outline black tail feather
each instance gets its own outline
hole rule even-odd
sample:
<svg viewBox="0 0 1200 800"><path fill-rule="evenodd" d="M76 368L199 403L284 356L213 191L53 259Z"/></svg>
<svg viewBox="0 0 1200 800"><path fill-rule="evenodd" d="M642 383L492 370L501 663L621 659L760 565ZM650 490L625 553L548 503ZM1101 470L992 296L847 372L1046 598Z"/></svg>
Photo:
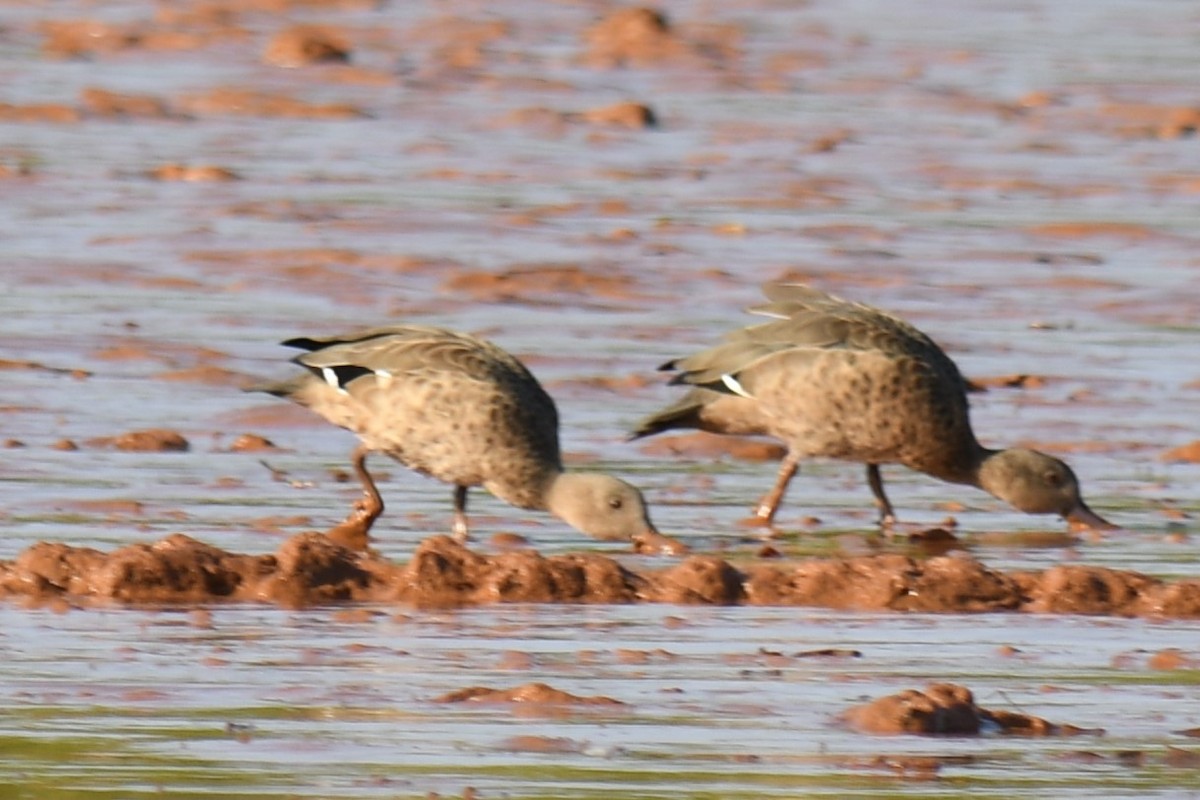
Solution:
<svg viewBox="0 0 1200 800"><path fill-rule="evenodd" d="M636 425L627 438L630 441L654 435L670 429L688 429L697 428L699 420L698 413L702 405L692 402L681 402L669 407L658 413L645 418Z"/></svg>

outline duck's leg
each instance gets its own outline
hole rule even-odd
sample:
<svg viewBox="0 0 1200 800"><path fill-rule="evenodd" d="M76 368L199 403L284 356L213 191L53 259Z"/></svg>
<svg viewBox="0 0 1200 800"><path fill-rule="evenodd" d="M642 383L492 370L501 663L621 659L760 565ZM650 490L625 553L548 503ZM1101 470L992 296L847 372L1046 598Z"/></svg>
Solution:
<svg viewBox="0 0 1200 800"><path fill-rule="evenodd" d="M363 491L361 496L346 519L327 532L327 536L341 544L355 550L367 550L370 529L384 509L384 504L372 477L366 468L365 461L371 450L365 445L359 445L352 454L351 459L352 468L360 481Z"/></svg>
<svg viewBox="0 0 1200 800"><path fill-rule="evenodd" d="M466 542L469 538L469 534L466 515L466 510L468 486L456 485L454 491L454 515L452 529L453 537L460 542Z"/></svg>
<svg viewBox="0 0 1200 800"><path fill-rule="evenodd" d="M879 521L881 528L890 529L896 521L894 510L884 490L879 464L875 463L867 463L867 475L868 483L874 496L876 505L880 515Z"/></svg>
<svg viewBox="0 0 1200 800"><path fill-rule="evenodd" d="M776 482L771 490L760 500L755 509L753 517L747 522L764 526L770 526L786 491L788 484L797 472L800 458L798 454L789 453L785 457L779 469Z"/></svg>

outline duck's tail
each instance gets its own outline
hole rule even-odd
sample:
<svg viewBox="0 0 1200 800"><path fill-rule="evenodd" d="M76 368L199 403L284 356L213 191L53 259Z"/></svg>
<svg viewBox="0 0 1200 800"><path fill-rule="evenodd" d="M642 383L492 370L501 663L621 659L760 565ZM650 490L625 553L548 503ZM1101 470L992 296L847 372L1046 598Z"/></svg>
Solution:
<svg viewBox="0 0 1200 800"><path fill-rule="evenodd" d="M633 429L628 437L629 441L657 434L670 429L696 429L701 427L700 415L706 401L698 392L689 392L677 402L658 412L642 419Z"/></svg>

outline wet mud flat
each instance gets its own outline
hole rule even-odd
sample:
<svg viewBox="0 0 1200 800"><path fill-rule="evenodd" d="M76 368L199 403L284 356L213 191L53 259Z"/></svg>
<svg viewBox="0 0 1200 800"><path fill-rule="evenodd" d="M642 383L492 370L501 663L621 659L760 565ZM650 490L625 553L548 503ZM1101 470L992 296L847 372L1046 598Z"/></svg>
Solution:
<svg viewBox="0 0 1200 800"><path fill-rule="evenodd" d="M271 788L316 781L374 797L454 786L453 796L483 796L519 785L532 796L650 792L666 780L682 789L730 785L735 796L839 795L848 780L865 795L878 789L919 795L924 783L965 780L972 792L987 785L1095 791L1091 769L1103 772L1106 787L1174 786L1200 769L1194 711L1176 703L1199 671L1200 580L1162 581L1128 571L1077 565L1005 575L964 554L916 558L895 553L766 564L707 555L673 557L647 570L598 553L543 555L527 549L488 554L443 535L423 540L407 564L350 549L317 532L292 536L271 556L229 553L181 534L108 552L44 541L0 566L1 608L25 615L6 638L13 651L71 619L84 625L64 666L22 673L20 654L11 665L9 720L55 730L36 718L52 708L51 721L91 713L136 719L139 733L121 739L119 750L137 754L139 768L114 766L122 781L160 775L184 795L213 758L232 771L244 752ZM66 666L129 624L150 637L115 647L97 679ZM24 765L29 790L63 773L55 758L34 752ZM271 742L298 736L318 742L303 766L294 766ZM443 738L476 740L469 756L437 757ZM692 770L684 783L661 774L663 760ZM1071 615L1095 630L1058 640ZM962 676L973 685L927 680L933 671ZM99 637L83 619L105 617ZM84 752L100 745L75 731ZM1034 758L1041 764L1037 778L1024 773ZM1084 706L1080 692L1100 693ZM1128 627L1139 616L1153 627ZM62 650L51 632L46 646Z"/></svg>
<svg viewBox="0 0 1200 800"><path fill-rule="evenodd" d="M196 0L188 3L4 4L0 30L0 378L0 588L0 781L15 797L404 797L1187 796L1198 783L1197 447L1200 172L1196 167L1195 10L1183 3L900 4L866 1L629 4ZM672 397L656 367L744 324L765 280L794 279L896 312L936 338L975 384L973 423L986 444L1034 446L1068 459L1096 509L1125 530L1078 540L978 494L895 470L885 476L903 521L945 527L965 549L939 554L923 544L878 546L859 467L806 463L788 493L777 538L751 542L738 523L770 482L777 447L691 438L627 445L628 426ZM691 552L653 556L584 542L563 526L473 496L472 521L486 538L466 549L445 539L449 492L380 460L372 462L388 504L372 554L350 552L317 535L343 516L358 488L346 480L350 436L239 387L286 370L279 341L398 320L480 332L523 358L559 403L568 462L624 475L646 490L657 525Z"/></svg>
<svg viewBox="0 0 1200 800"><path fill-rule="evenodd" d="M31 796L53 789L109 787L138 797L147 783L172 796L426 796L505 796L701 795L717 787L735 797L858 795L996 791L1130 794L1185 791L1196 770L1195 712L1181 701L1194 687L1196 626L1125 618L1020 614L883 614L769 606L521 603L452 608L418 608L396 603L351 603L282 611L269 604L80 605L61 599L29 606L5 601L4 725L6 774Z"/></svg>

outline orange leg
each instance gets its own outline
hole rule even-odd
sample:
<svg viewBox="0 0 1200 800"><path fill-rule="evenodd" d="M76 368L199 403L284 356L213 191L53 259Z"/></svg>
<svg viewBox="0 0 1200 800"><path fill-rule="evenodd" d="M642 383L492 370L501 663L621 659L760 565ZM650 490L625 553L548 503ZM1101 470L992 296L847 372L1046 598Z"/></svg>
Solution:
<svg viewBox="0 0 1200 800"><path fill-rule="evenodd" d="M766 526L772 525L773 519L782 500L790 481L798 471L799 456L789 453L784 459L779 469L776 482L773 487L759 502L756 507L751 521L756 524Z"/></svg>
<svg viewBox="0 0 1200 800"><path fill-rule="evenodd" d="M327 532L328 536L344 546L357 550L366 550L369 540L369 530L384 509L384 505L373 479L366 468L365 461L371 450L364 445L359 445L351 456L352 468L362 484L363 492L346 519Z"/></svg>

